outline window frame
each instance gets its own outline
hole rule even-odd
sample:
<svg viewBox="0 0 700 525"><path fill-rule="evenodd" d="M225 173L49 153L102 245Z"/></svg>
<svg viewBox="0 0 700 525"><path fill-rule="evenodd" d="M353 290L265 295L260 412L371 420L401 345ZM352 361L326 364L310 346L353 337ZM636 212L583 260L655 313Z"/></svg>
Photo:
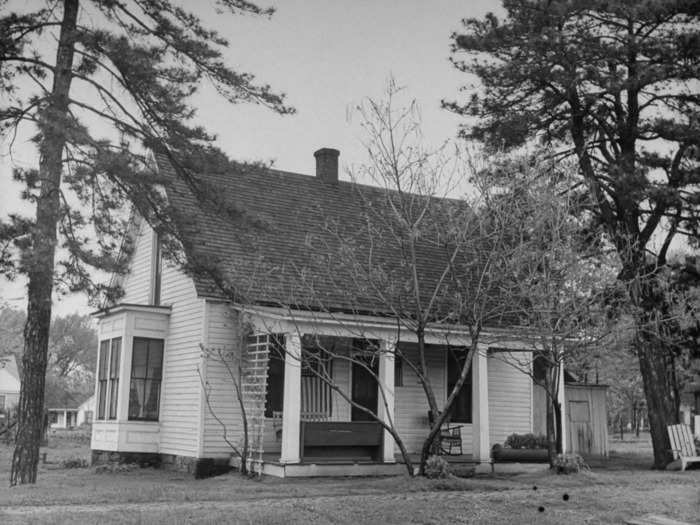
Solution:
<svg viewBox="0 0 700 525"><path fill-rule="evenodd" d="M127 416L128 421L135 421L158 422L160 414L160 406L165 346L165 340L157 338L137 337L133 337L132 344L131 367L129 377L129 398ZM150 416L138 417L132 415L132 396L133 386L135 381L139 381L143 382L143 398L139 400L142 414L147 404L146 396L152 394L153 390L147 390L145 386L148 382L157 383L156 392L157 396L155 412L155 416ZM142 343L146 342L146 356L144 376L134 377L134 360L136 356L136 349L137 343ZM149 375L152 367L150 365L152 348L150 344L159 343L160 347L160 366L156 368L159 374L153 376Z"/></svg>

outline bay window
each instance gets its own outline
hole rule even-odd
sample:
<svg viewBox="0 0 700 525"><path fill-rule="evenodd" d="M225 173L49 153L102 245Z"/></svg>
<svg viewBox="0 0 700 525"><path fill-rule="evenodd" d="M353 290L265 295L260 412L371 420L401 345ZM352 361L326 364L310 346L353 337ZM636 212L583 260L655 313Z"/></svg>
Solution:
<svg viewBox="0 0 700 525"><path fill-rule="evenodd" d="M154 339L134 337L133 343L128 416L129 420L158 421L159 415L159 405L162 374L163 351L164 343L163 339Z"/></svg>

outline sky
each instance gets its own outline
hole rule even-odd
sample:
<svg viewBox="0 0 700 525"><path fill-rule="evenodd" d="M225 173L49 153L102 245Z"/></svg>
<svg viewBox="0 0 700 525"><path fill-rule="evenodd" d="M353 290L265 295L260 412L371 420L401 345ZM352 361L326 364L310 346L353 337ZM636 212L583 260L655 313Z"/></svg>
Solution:
<svg viewBox="0 0 700 525"><path fill-rule="evenodd" d="M495 0L333 0L274 0L258 4L277 8L272 18L219 15L209 10L197 12L208 25L217 30L231 42L226 54L227 64L238 70L253 73L259 81L286 95L288 104L296 109L296 114L281 116L263 107L243 104L232 106L221 99L206 86L194 100L198 120L218 136L217 143L232 159L271 161L276 168L313 175L315 168L314 151L322 147L340 149L341 178L347 178L346 170L366 159L361 143L362 135L354 108L367 97L381 99L390 77L405 88L405 97L416 100L421 110L423 136L428 145L437 145L455 137L461 119L440 107L441 100L459 98L459 88L473 80L455 69L449 61L450 33L459 29L461 18L482 17L489 11L498 11L500 3ZM10 153L7 141L0 142L0 215L15 211L30 211L19 198L20 187L11 181L12 167L36 167L36 152L26 137L19 137ZM14 282L0 281L0 304L26 308L25 282L19 280ZM83 295L54 298L54 313L63 315L77 311L85 314L93 310ZM185 2L190 9L205 2Z"/></svg>

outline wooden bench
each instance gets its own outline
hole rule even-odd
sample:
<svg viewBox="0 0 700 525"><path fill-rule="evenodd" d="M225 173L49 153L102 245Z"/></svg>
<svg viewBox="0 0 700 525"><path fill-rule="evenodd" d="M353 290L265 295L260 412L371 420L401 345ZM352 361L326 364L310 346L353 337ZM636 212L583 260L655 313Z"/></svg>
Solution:
<svg viewBox="0 0 700 525"><path fill-rule="evenodd" d="M684 471L689 463L700 463L700 456L697 452L692 434L688 425L682 424L670 425L667 428L671 444L671 450L673 451L674 459L680 459L681 463L681 471Z"/></svg>
<svg viewBox="0 0 700 525"><path fill-rule="evenodd" d="M350 461L378 461L381 456L383 437L383 429L380 423L369 421L345 422L321 422L301 421L301 459L308 458L318 458L327 460Z"/></svg>

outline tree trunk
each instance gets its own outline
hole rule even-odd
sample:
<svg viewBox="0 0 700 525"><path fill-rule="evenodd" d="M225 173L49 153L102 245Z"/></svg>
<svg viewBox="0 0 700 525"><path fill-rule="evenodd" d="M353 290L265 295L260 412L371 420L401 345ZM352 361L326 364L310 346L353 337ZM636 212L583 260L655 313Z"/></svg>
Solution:
<svg viewBox="0 0 700 525"><path fill-rule="evenodd" d="M556 398L553 403L553 409L555 432L556 438L555 445L557 454L562 454L566 451L563 450L563 426L561 404Z"/></svg>
<svg viewBox="0 0 700 525"><path fill-rule="evenodd" d="M671 447L667 431L667 426L678 422L678 400L674 391L672 378L673 358L667 344L663 339L665 314L667 307L667 297L658 279L656 266L645 264L646 253L632 249L626 252L621 278L626 284L632 305L636 308L634 344L638 359L643 382L654 456L654 469L664 469L672 460Z"/></svg>
<svg viewBox="0 0 700 525"><path fill-rule="evenodd" d="M32 483L36 480L43 421L45 380L52 306L54 260L60 209L60 191L62 160L67 122L68 98L72 76L72 68L78 7L78 0L65 0L52 91L46 108L41 115L39 125L41 139L39 172L40 188L37 203L36 222L31 234L31 253L26 257L28 280L28 296L27 319L24 331L24 352L22 360L22 378L18 411L18 426L10 476L10 485Z"/></svg>
<svg viewBox="0 0 700 525"><path fill-rule="evenodd" d="M551 468L553 468L557 452L556 451L556 444L555 431L554 416L553 403L550 396L547 396L548 400L546 408L546 423L547 445L549 463Z"/></svg>
<svg viewBox="0 0 700 525"><path fill-rule="evenodd" d="M645 395L647 403L650 430L654 455L654 469L664 469L673 459L670 451L671 447L667 430L667 426L678 422L677 414L674 408L676 404L672 396L672 390L668 380L667 369L668 365L663 346L638 337L637 350L641 374L643 379Z"/></svg>

